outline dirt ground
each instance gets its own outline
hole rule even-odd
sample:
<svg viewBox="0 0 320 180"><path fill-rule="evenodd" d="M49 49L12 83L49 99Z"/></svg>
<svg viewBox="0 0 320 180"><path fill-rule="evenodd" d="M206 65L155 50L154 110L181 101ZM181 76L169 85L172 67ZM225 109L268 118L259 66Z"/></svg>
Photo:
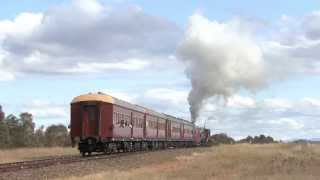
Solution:
<svg viewBox="0 0 320 180"><path fill-rule="evenodd" d="M101 180L110 179L129 180L133 179L146 180L153 179L157 180L162 179L219 179L227 180L231 179L250 180L256 179L263 180L298 180L302 179L307 180L316 180L320 179L320 145L312 145L306 144L302 145L292 144L280 144L258 145L239 144L237 145L224 145L207 148L197 148L179 149L138 154L107 160L101 160L48 167L35 170L26 170L13 173L5 173L0 175L0 179L64 179L71 180L82 179L80 180L95 179Z"/></svg>
<svg viewBox="0 0 320 180"><path fill-rule="evenodd" d="M78 155L79 153L77 149L78 148L74 148L68 147L69 148L56 147L53 147L49 148L22 148L14 149L0 150L0 163L4 163L22 161L38 159L55 156L66 155Z"/></svg>

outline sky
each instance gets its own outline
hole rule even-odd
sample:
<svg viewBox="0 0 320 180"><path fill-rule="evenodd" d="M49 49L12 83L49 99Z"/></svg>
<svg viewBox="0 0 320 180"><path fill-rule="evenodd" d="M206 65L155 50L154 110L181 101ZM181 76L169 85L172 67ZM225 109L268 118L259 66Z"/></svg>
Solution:
<svg viewBox="0 0 320 180"><path fill-rule="evenodd" d="M1 1L0 14L0 103L7 114L18 114L25 111L33 113L36 126L62 123L68 125L70 117L69 112L71 99L78 95L90 92L104 92L119 98L188 120L195 119L197 125L209 127L213 133L226 133L236 138L262 134L270 135L278 139L320 138L320 94L320 58L320 2L315 0L306 2L286 0L280 2L275 0L263 1L244 0L240 1L191 1L103 0L28 0L24 1L12 0Z"/></svg>

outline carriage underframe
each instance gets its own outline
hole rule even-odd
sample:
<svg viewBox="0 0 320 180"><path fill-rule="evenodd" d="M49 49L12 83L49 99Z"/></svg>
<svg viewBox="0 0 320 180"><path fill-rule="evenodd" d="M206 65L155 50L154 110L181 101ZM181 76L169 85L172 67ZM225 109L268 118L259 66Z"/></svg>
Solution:
<svg viewBox="0 0 320 180"><path fill-rule="evenodd" d="M187 140L177 140L155 139L112 139L98 140L95 138L85 138L87 139L82 139L78 144L78 148L83 157L84 156L91 155L91 153L95 152L109 154L121 152L129 152L140 151L157 150L170 148L191 147L196 146L193 141L192 139L185 141Z"/></svg>

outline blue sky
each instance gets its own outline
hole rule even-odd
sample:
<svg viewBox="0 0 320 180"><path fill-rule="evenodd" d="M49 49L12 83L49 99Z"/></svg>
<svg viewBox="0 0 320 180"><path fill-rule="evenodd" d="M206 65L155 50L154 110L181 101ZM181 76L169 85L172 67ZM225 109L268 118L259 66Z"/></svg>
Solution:
<svg viewBox="0 0 320 180"><path fill-rule="evenodd" d="M189 62L178 58L187 54L176 52L181 44L189 47L189 42L183 41L196 26L202 27L203 34L213 32L205 29L225 27L227 32L221 32L223 37L229 38L229 33L248 36L253 45L261 49L262 58L268 65L263 83L267 81L267 85L255 89L245 82L240 90L230 85L234 91L227 102L221 103L215 100L216 93L211 94L203 101L198 122L199 126L207 118L212 129L219 129L236 137L241 137L251 134L265 133L280 138L308 138L320 136L320 124L316 121L320 114L309 110L320 110L319 80L320 68L317 51L317 38L312 39L320 26L319 4L316 0L307 2L295 1L251 1L247 0L239 1L161 1L133 0L95 1L85 0L73 1L51 0L29 0L25 1L12 0L2 1L0 12L0 60L3 53L2 66L0 61L0 77L0 102L7 113L17 114L23 111L33 112L37 126L58 123L68 124L69 103L75 95L90 92L103 91L132 102L147 106L159 111L190 119L189 107L187 97L190 90L194 88L190 83L199 77L209 78L203 82L210 84L211 72L197 76L200 66L189 67L188 63L198 63L197 59ZM289 45L284 48L283 41L297 42L304 45L301 51L297 45ZM211 58L202 60L209 65L203 71L214 71L216 67L211 68ZM233 40L242 43L247 40L235 36ZM242 31L254 28L254 35ZM200 18L189 19L195 14L200 14ZM191 57L201 57L197 51ZM184 73L189 70L193 72L189 76ZM278 129L287 128L287 134ZM236 47L230 47L228 54ZM123 36L130 40L119 39ZM212 59L220 64L221 60ZM224 39L213 37L217 41ZM210 42L214 47L216 42ZM137 16L141 19L131 18ZM302 51L309 52L304 55ZM218 80L225 78L221 76ZM212 81L217 80L215 76ZM191 34L189 38L194 38Z"/></svg>
<svg viewBox="0 0 320 180"><path fill-rule="evenodd" d="M236 15L240 15L271 20L279 18L279 16L285 14L293 16L301 16L309 12L317 10L320 4L317 0L310 0L307 2L285 0L281 1L273 0L265 1L243 0L236 3L232 0L220 1L215 0L211 1L207 0L201 0L197 1L193 0L187 1L179 0L173 1L167 0L159 1L137 0L122 0L118 1L114 0L113 1L103 0L99 1L108 4L135 4L140 6L145 9L145 11L149 13L166 17L180 24L185 24L187 21L187 17L196 11L201 11L206 14L210 18L219 19L225 19ZM3 0L0 15L1 19L11 19L21 12L43 12L49 9L50 7L69 2L65 0L29 0L25 1L13 0Z"/></svg>

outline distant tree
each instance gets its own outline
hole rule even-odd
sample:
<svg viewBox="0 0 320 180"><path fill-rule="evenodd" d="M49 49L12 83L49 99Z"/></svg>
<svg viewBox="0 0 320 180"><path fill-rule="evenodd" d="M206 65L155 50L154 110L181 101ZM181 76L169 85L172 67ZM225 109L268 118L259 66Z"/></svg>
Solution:
<svg viewBox="0 0 320 180"><path fill-rule="evenodd" d="M10 141L11 141L10 143L11 147L21 147L25 146L24 138L24 134L23 129L21 123L21 122L17 117L13 115L8 115L5 120L7 123L9 129Z"/></svg>
<svg viewBox="0 0 320 180"><path fill-rule="evenodd" d="M34 144L34 137L35 123L33 122L33 118L32 114L25 112L20 114L20 118L22 131L24 135L23 141L25 146L33 146Z"/></svg>
<svg viewBox="0 0 320 180"><path fill-rule="evenodd" d="M46 143L44 143L48 146L64 146L68 145L69 134L67 129L66 126L62 125L52 125L48 127L45 132Z"/></svg>
<svg viewBox="0 0 320 180"><path fill-rule="evenodd" d="M1 120L0 123L0 148L6 148L10 147L10 138L9 129L7 123L3 120Z"/></svg>
<svg viewBox="0 0 320 180"><path fill-rule="evenodd" d="M258 138L258 142L261 143L265 143L266 136L264 135L260 135Z"/></svg>
<svg viewBox="0 0 320 180"><path fill-rule="evenodd" d="M211 136L209 140L209 144L217 145L220 144L234 144L235 142L235 140L227 135L228 134L222 133L220 134L216 134Z"/></svg>
<svg viewBox="0 0 320 180"><path fill-rule="evenodd" d="M35 130L35 124L33 121L33 117L31 113L25 112L20 114L19 117L11 114L3 119L1 119L1 107L0 109L0 148L9 148L30 147L53 146L66 146L71 144L70 136L67 128L63 125L53 125L49 126L45 131L43 126Z"/></svg>
<svg viewBox="0 0 320 180"><path fill-rule="evenodd" d="M42 126L36 130L34 134L34 139L33 137L34 141L34 146L40 147L45 146L46 140L44 129L44 126Z"/></svg>
<svg viewBox="0 0 320 180"><path fill-rule="evenodd" d="M274 143L277 142L270 136L266 136L262 134L262 135L252 137L250 136L247 137L238 141L238 143L243 143L258 144Z"/></svg>
<svg viewBox="0 0 320 180"><path fill-rule="evenodd" d="M253 137L252 136L248 136L246 139L246 140L248 143L252 143L253 141Z"/></svg>
<svg viewBox="0 0 320 180"><path fill-rule="evenodd" d="M247 137L238 141L238 143L249 143L249 144L253 143L253 137L251 136L247 136Z"/></svg>
<svg viewBox="0 0 320 180"><path fill-rule="evenodd" d="M271 136L267 136L266 139L266 143L274 143L275 141Z"/></svg>
<svg viewBox="0 0 320 180"><path fill-rule="evenodd" d="M32 114L28 113L21 113L18 119L15 115L9 115L5 120L7 124L9 131L10 141L11 147L22 147L33 146L34 133L34 129L35 125L33 122Z"/></svg>
<svg viewBox="0 0 320 180"><path fill-rule="evenodd" d="M275 142L273 138L269 136L266 136L262 134L263 135L257 136L256 135L253 139L253 143L256 144L260 144L273 143Z"/></svg>

